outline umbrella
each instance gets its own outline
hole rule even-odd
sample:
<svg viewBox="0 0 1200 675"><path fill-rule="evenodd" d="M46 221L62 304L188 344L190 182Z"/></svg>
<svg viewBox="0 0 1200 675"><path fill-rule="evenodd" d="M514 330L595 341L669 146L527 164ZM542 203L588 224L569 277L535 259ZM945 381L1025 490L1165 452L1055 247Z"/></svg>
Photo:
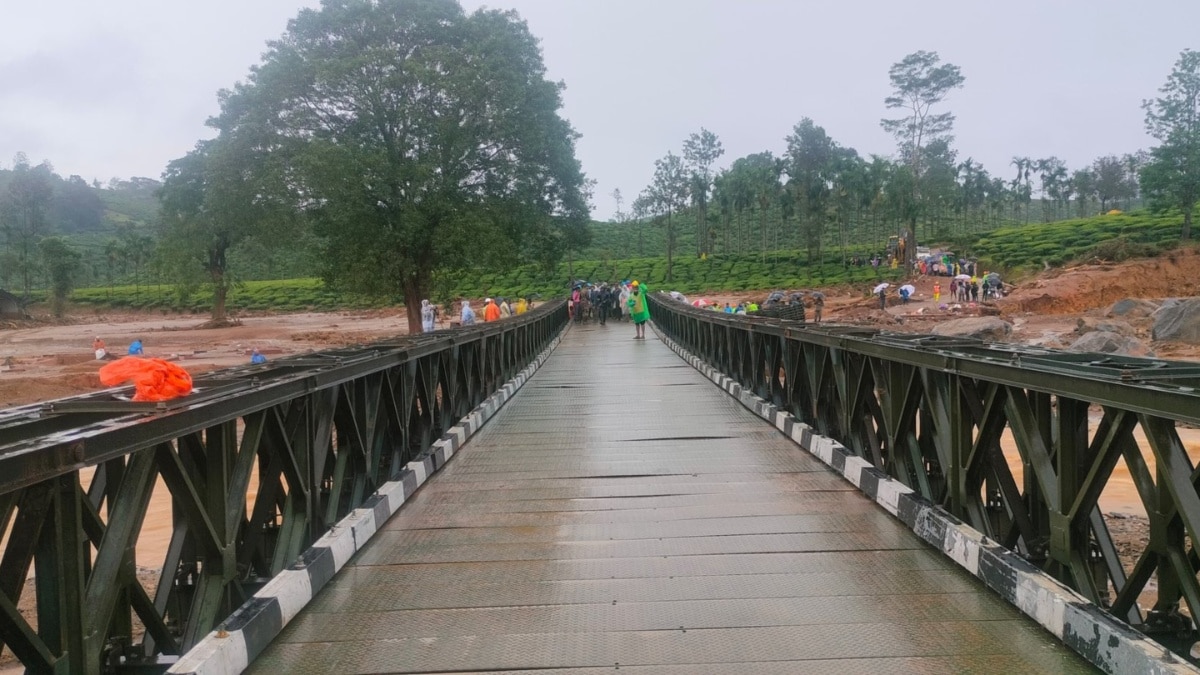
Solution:
<svg viewBox="0 0 1200 675"><path fill-rule="evenodd" d="M706 307L711 303L706 299L701 298L696 300L692 302L692 306L700 308Z"/></svg>
<svg viewBox="0 0 1200 675"><path fill-rule="evenodd" d="M872 293L877 294L885 290L890 287L890 283L884 282L879 284L873 289Z"/></svg>
<svg viewBox="0 0 1200 675"><path fill-rule="evenodd" d="M811 292L810 296L815 299L817 298L824 299L825 297L823 293L818 291L813 291L815 292Z"/></svg>
<svg viewBox="0 0 1200 675"><path fill-rule="evenodd" d="M899 290L902 292L906 292L910 295L914 294L916 289L911 285L908 284L901 286Z"/></svg>
<svg viewBox="0 0 1200 675"><path fill-rule="evenodd" d="M674 300L687 303L687 299L684 295L677 291L671 291L669 294Z"/></svg>
<svg viewBox="0 0 1200 675"><path fill-rule="evenodd" d="M992 272L987 275L988 280L989 279L993 279L999 281L1000 279L1000 274L995 272Z"/></svg>
<svg viewBox="0 0 1200 675"><path fill-rule="evenodd" d="M962 280L963 281L972 279L971 278L971 276L967 274L960 274L954 277L954 278L958 280Z"/></svg>

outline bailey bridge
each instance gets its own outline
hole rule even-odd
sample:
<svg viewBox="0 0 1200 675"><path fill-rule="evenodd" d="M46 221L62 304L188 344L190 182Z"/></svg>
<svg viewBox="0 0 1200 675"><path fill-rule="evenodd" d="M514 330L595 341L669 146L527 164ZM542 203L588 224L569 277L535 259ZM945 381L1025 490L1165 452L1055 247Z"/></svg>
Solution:
<svg viewBox="0 0 1200 675"><path fill-rule="evenodd" d="M5 536L0 564L0 634L6 654L30 673L597 673L1112 672L1198 672L1188 656L1197 638L1200 475L1176 430L1200 423L1200 366L715 314L652 297L653 331L637 341L628 325L570 325L561 301L501 322L276 360L206 375L192 396L165 404L129 403L118 389L0 412L0 510ZM1128 472L1149 520L1145 543L1119 551L1097 502L1119 462ZM138 544L151 509L170 509L172 525L162 556L151 559Z"/></svg>

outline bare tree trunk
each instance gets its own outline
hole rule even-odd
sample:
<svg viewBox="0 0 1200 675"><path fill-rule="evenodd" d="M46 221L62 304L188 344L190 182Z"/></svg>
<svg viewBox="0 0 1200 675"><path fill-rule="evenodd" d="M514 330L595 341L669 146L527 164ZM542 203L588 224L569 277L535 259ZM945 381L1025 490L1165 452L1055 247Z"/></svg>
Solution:
<svg viewBox="0 0 1200 675"><path fill-rule="evenodd" d="M402 287L408 326L408 334L412 335L421 334L423 330L420 310L422 297L422 281L417 274L405 275Z"/></svg>
<svg viewBox="0 0 1200 675"><path fill-rule="evenodd" d="M673 255L674 243L674 232L673 228L672 215L670 210L668 210L667 217L667 230L666 234L667 244L667 259L666 280L669 284L672 280Z"/></svg>
<svg viewBox="0 0 1200 675"><path fill-rule="evenodd" d="M227 303L228 285L225 280L223 273L214 274L214 289L212 313L211 319L213 323L225 322L227 316Z"/></svg>

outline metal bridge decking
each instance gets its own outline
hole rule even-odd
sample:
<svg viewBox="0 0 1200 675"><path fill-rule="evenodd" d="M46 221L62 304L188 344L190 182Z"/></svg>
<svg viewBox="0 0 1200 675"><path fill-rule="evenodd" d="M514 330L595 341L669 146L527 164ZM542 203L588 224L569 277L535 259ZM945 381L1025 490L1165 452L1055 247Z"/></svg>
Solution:
<svg viewBox="0 0 1200 675"><path fill-rule="evenodd" d="M574 327L544 366L487 426L387 524L252 665L254 673L456 672L515 671L594 673L632 670L637 673L1092 672L1089 665L844 481L689 367L650 333L645 341L633 341L629 325Z"/></svg>

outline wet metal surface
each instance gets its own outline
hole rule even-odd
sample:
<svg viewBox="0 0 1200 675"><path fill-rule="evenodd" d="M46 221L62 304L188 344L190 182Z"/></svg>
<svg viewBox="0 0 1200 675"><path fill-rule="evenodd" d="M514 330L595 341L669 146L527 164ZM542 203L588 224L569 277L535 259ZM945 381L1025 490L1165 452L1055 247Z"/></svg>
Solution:
<svg viewBox="0 0 1200 675"><path fill-rule="evenodd" d="M631 326L574 327L552 358L443 471L429 482L256 661L252 673L337 673L527 672L585 675L626 671L647 675L691 674L1092 672L1090 666L916 537L897 521L704 379L653 337L634 342Z"/></svg>

